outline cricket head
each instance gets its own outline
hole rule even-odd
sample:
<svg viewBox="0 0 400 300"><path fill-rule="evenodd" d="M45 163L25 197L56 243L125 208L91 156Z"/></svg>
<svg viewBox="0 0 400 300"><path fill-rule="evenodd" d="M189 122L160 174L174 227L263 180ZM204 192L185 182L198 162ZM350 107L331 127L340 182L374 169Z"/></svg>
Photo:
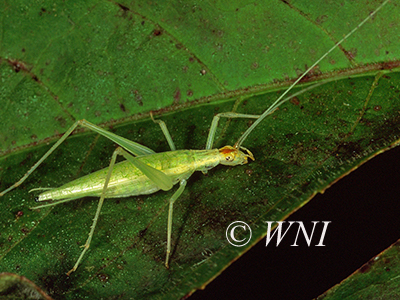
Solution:
<svg viewBox="0 0 400 300"><path fill-rule="evenodd" d="M224 165L234 166L239 165L247 164L248 162L248 158L255 160L253 154L247 149L243 147L240 147L240 149L230 146L226 146L224 147L219 149L220 159L220 163ZM243 150L245 151L240 151Z"/></svg>

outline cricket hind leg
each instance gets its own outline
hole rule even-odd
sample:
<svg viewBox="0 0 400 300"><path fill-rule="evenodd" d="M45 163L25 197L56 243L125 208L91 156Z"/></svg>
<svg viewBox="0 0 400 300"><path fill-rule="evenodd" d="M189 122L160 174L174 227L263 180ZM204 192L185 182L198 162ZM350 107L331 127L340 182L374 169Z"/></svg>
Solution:
<svg viewBox="0 0 400 300"><path fill-rule="evenodd" d="M0 197L4 195L15 188L19 186L38 168L41 163L59 147L61 143L67 139L76 128L79 125L85 127L102 135L118 144L120 146L137 156L142 155L147 155L156 153L151 149L139 144L105 130L100 127L93 124L83 119L75 122L64 134L30 169L25 173L21 179L16 182L11 186L0 193Z"/></svg>
<svg viewBox="0 0 400 300"><path fill-rule="evenodd" d="M171 245L172 225L173 205L174 203L180 196L186 187L187 181L185 178L180 181L180 185L178 189L169 200L168 222L167 229L167 246L166 259L165 264L166 268L169 268L169 261L171 250Z"/></svg>
<svg viewBox="0 0 400 300"><path fill-rule="evenodd" d="M36 169L52 152L54 152L57 147L73 132L78 125L79 120L72 125L56 143L40 158L38 162L37 162L25 173L23 177L8 188L3 191L0 193L0 197L4 195L15 188L21 185Z"/></svg>
<svg viewBox="0 0 400 300"><path fill-rule="evenodd" d="M97 224L101 209L103 205L106 194L107 188L108 185L110 180L113 168L115 164L116 158L119 154L125 156L124 150L120 147L118 147L113 153L108 170L104 183L103 189L100 197L95 216L92 223L88 238L83 246L84 249L82 251L79 257L74 266L71 270L66 273L68 276L77 269L85 253L86 253L90 246L94 233L95 228Z"/></svg>
<svg viewBox="0 0 400 300"><path fill-rule="evenodd" d="M164 121L160 120L155 120L153 116L152 112L150 112L150 115L154 123L159 124L164 135L170 147L171 151L175 151L176 149L176 147L174 143L167 127Z"/></svg>
<svg viewBox="0 0 400 300"><path fill-rule="evenodd" d="M121 155L135 166L138 167L137 163L143 164L130 154L121 147L118 147L114 152L111 159L107 174L105 179L103 189L99 201L95 216L92 223L88 238L83 246L83 250L74 266L67 274L68 276L77 269L84 255L89 248L93 237L95 228L97 224L99 217L106 195L108 185L110 180L117 156ZM156 183L161 183L161 185L164 185L162 182L163 178L157 178L159 174L158 173L159 172L164 176L171 182L165 183L165 185L171 185L168 189L172 188L172 184L171 179L158 170L155 170L157 173L150 174L146 174L149 178L151 180ZM176 197L177 199L181 193L182 193L183 189ZM69 201L73 199L69 199L65 201ZM56 204L64 201L62 200ZM150 172L155 172L153 171L151 169ZM176 192L173 197L178 193Z"/></svg>

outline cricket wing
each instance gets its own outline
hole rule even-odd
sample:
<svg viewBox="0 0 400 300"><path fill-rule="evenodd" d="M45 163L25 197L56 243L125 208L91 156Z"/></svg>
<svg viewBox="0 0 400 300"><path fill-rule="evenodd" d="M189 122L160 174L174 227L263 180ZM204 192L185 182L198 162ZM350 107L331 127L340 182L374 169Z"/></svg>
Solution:
<svg viewBox="0 0 400 300"><path fill-rule="evenodd" d="M124 157L137 168L160 188L165 191L169 190L173 187L173 183L171 178L161 171L150 166L142 162L128 153L125 153Z"/></svg>

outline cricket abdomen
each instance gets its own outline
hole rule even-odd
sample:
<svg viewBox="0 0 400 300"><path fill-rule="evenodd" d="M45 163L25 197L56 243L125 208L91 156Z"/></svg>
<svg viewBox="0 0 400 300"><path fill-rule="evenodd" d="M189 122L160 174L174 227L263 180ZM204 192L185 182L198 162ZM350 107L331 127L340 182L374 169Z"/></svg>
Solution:
<svg viewBox="0 0 400 300"><path fill-rule="evenodd" d="M137 157L140 161L146 164L164 172L167 176L171 177L173 184L177 184L180 180L189 178L194 171L212 167L218 164L212 157L215 150L178 150ZM115 164L112 173L106 192L106 198L112 198L151 194L159 190L158 186L128 161L123 161ZM70 182L58 188L52 189L42 193L38 197L38 201L53 200L58 200L91 196L101 196L108 168L103 169L92 173Z"/></svg>

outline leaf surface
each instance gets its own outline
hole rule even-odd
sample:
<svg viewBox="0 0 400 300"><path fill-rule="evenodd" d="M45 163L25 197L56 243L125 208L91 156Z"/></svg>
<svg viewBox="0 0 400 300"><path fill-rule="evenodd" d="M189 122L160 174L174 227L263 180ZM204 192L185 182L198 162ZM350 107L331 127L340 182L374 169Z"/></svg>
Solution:
<svg viewBox="0 0 400 300"><path fill-rule="evenodd" d="M389 3L382 11L317 66L297 90L311 82L329 79L335 79L288 102L262 123L250 136L244 146L254 153L256 161L244 166L232 168L218 167L205 175L195 173L189 180L187 188L174 207L173 246L170 270L165 270L167 203L174 191L121 199L108 199L104 205L93 242L79 269L68 278L64 275L74 264L86 239L97 204L96 199L87 198L48 209L32 210L34 195L27 192L32 188L58 186L106 166L116 145L89 132L72 135L22 186L1 198L0 270L24 275L53 295L62 295L66 298L109 298L121 295L138 298L182 297L205 285L267 233L267 221L284 219L334 182L376 154L397 144L399 139L399 74L398 70L399 24L397 3ZM1 147L0 174L1 191L18 180L50 147L46 144L55 140L77 120L83 118L110 129L115 133L147 146L159 153L169 149L160 129L147 115L150 110L156 111L167 125L178 149L200 149L204 146L213 115L219 112L262 113L292 81L379 5L365 2L339 4L324 2L316 8L305 1L266 3L176 3L94 2L76 3L44 2L40 5L22 1L3 5L0 54L1 93L5 108L0 111L0 143ZM243 220L253 229L253 238L246 248L235 248L225 238L226 227L235 220ZM251 122L247 120L222 120L217 133L216 147L234 143Z"/></svg>

